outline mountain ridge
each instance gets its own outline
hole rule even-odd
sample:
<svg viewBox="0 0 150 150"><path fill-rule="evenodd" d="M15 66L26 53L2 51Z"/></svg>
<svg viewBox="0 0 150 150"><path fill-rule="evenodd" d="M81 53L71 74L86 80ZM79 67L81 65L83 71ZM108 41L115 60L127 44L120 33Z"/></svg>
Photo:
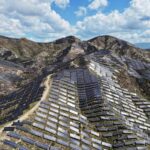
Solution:
<svg viewBox="0 0 150 150"><path fill-rule="evenodd" d="M149 123L150 115L150 69L149 52L142 50L127 42L110 36L102 36L96 37L87 41L83 41L73 36L59 39L49 43L36 43L23 38L19 40L2 38L0 46L0 121L2 138L0 142L0 148L3 147L9 150L9 147L20 149L36 149L40 148L47 149L66 149L70 150L75 149L105 149L109 150L112 149L116 150L125 149L149 149L150 143L150 127Z"/></svg>
<svg viewBox="0 0 150 150"><path fill-rule="evenodd" d="M29 40L25 38L17 39L8 37L0 36L0 60L9 62L8 64L11 66L18 65L22 68L24 68L23 70L18 69L19 75L15 70L17 69L14 67L5 67L0 62L1 72L8 73L10 77L11 75L21 79L19 85L17 81L16 85L13 81L13 85L14 85L19 88L19 87L32 80L35 76L35 74L39 74L46 68L50 65L56 64L60 64L63 62L70 61L77 58L80 55L88 55L94 52L104 50L108 50L112 56L118 57L122 62L127 59L131 59L146 62L144 63L150 62L150 52L139 48L134 47L134 45L130 43L120 39L107 35L99 36L86 41L82 41L74 36L69 36L55 40L55 41L45 43L41 43ZM4 75L0 73L2 88L5 84ZM15 90L14 86L13 86L12 90ZM7 93L6 90L3 91ZM7 84L9 87L8 83Z"/></svg>
<svg viewBox="0 0 150 150"><path fill-rule="evenodd" d="M104 35L103 36L99 36L86 41L82 41L74 36L69 36L62 38L56 40L51 42L44 42L46 43L32 41L25 38L15 39L17 38L11 38L3 36L0 36L0 52L2 48L9 49L14 52L19 56L28 57L30 58L36 56L34 55L38 55L41 51L45 51L49 53L51 53L51 51L49 50L55 49L56 51L60 49L59 45L61 45L61 49L64 49L68 47L73 43L84 43L85 45L90 43L100 49L106 49L111 50L111 49L116 51L117 53L116 49L119 49L119 51L126 48L126 49L130 48L131 50L134 49L135 49L146 55L150 53L148 52L142 51L144 50L136 47L132 44L128 42L117 38L112 36ZM102 47L99 47L99 43L100 45ZM109 44L113 44L112 46ZM126 53L125 51L122 53ZM115 45L114 44L113 42L115 42ZM118 53L121 54L121 53L122 52ZM113 47L115 46L115 48Z"/></svg>

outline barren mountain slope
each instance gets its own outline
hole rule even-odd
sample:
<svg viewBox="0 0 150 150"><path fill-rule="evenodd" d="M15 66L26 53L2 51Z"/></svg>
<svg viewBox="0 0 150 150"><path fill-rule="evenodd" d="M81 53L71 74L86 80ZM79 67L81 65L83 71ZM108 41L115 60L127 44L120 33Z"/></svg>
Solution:
<svg viewBox="0 0 150 150"><path fill-rule="evenodd" d="M132 44L130 44L130 43L114 37L110 36L98 36L100 37L96 37L88 41L90 42L90 43L96 47L98 48L96 49L105 49L113 51L111 52L118 55L119 56L127 56L129 57L138 59L150 62L150 52L146 51L145 51L142 49L136 47Z"/></svg>
<svg viewBox="0 0 150 150"><path fill-rule="evenodd" d="M75 52L76 47L82 51L82 55L86 55L94 52L100 50L105 49L111 52L111 55L117 58L117 61L120 61L126 64L127 69L134 68L129 64L132 62L125 59L134 59L138 61L150 62L150 52L142 49L137 48L133 45L127 42L114 37L108 36L102 36L96 37L88 41L82 41L74 36L70 36L56 40L56 41L45 43L40 43L28 40L24 38L20 39L16 39L0 36L0 66L1 72L0 77L0 82L1 94L8 93L18 88L32 80L37 74L41 73L43 69L53 64L60 63L66 59L67 60L74 58L77 53L78 56L78 52ZM140 80L134 77L139 86L145 89L149 89L149 82L145 76L147 74L149 74L147 67L142 70L136 70L141 76ZM12 90L8 90L2 87L8 87L6 88ZM3 64L5 61L5 65Z"/></svg>

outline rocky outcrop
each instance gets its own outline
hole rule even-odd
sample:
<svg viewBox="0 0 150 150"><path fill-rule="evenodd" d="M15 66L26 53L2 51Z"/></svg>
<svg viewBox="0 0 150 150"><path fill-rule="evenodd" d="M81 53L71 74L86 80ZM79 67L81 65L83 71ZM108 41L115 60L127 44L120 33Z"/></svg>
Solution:
<svg viewBox="0 0 150 150"><path fill-rule="evenodd" d="M12 148L21 149L60 149L64 150L81 149L89 150L100 149L128 150L141 149L145 150L149 149L150 143L150 103L149 99L150 87L150 73L149 52L143 50L135 47L129 43L113 37L107 36L98 37L88 41L83 42L72 36L47 43L38 43L30 41L26 39L13 39L5 38L6 45L1 45L0 74L0 78L3 82L0 86L0 92L5 91L4 96L0 98L0 124L4 125L4 132L0 131L3 135L0 141L0 148L8 149ZM43 80L51 74L49 86L48 95L45 99L41 98L43 91ZM18 120L5 126L4 123L17 119ZM19 53L13 49L20 46ZM26 116L22 122L22 116ZM17 58L12 58L13 54ZM17 87L10 87L12 85Z"/></svg>
<svg viewBox="0 0 150 150"><path fill-rule="evenodd" d="M130 67L130 63L128 61L124 62L127 58L132 60L132 59L144 62L150 62L150 51L142 50L144 49L136 48L134 45L120 39L110 36L102 36L96 37L87 41L82 41L74 36L70 36L56 40L52 42L42 43L31 41L25 38L17 39L0 36L0 60L6 61L10 64L2 67L6 69L6 70L3 69L3 73L7 73L5 71L8 70L8 66L11 64L13 64L12 68L14 69L18 66L22 66L24 68L23 75L24 83L28 83L26 81L32 80L37 74L41 73L43 69L53 64L60 64L64 61L69 61L75 58L79 55L87 55L94 52L98 51L107 50L112 55L114 59L123 63L127 68L125 72L129 74L130 76L134 76L135 80L143 87L144 84L147 83L147 74L149 76L149 72L146 66L144 70L137 70L133 68L135 67ZM9 67L9 73L12 74L12 72ZM17 71L21 69L19 67ZM141 77L140 79L137 77ZM109 62L112 63L114 62Z"/></svg>
<svg viewBox="0 0 150 150"><path fill-rule="evenodd" d="M88 41L90 42L90 43L96 47L96 48L100 50L100 49L104 49L111 50L111 51L113 54L117 54L119 56L127 56L133 58L142 60L150 62L150 52L145 51L142 49L135 47L134 45L120 39L110 36L101 36L94 38Z"/></svg>

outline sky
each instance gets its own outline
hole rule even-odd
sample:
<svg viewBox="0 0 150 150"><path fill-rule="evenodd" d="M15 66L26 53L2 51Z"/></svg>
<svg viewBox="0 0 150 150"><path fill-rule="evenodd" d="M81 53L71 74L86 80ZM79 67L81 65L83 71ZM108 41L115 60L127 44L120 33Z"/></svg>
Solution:
<svg viewBox="0 0 150 150"><path fill-rule="evenodd" d="M71 35L73 35L83 40L90 39L97 36L105 35L109 35L117 37L132 43L150 42L150 0L0 0L0 35L17 38L27 38L34 41L43 42L53 41L59 38L65 37Z"/></svg>

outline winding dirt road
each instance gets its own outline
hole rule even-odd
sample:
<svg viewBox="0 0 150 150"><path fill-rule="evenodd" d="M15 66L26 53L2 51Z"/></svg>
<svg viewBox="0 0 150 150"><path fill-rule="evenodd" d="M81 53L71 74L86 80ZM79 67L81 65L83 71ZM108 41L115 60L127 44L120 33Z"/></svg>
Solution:
<svg viewBox="0 0 150 150"><path fill-rule="evenodd" d="M18 120L22 121L25 120L31 116L38 108L41 102L48 98L50 89L51 87L51 82L52 84L51 80L51 76L53 75L49 75L49 77L48 75L44 83L45 89L41 98L41 99L37 104L24 114L15 120L12 121L6 124L0 128L0 133L1 137L0 135L0 140L6 139L6 135L2 132L5 127L7 127L11 126L11 125L14 121L18 121Z"/></svg>

